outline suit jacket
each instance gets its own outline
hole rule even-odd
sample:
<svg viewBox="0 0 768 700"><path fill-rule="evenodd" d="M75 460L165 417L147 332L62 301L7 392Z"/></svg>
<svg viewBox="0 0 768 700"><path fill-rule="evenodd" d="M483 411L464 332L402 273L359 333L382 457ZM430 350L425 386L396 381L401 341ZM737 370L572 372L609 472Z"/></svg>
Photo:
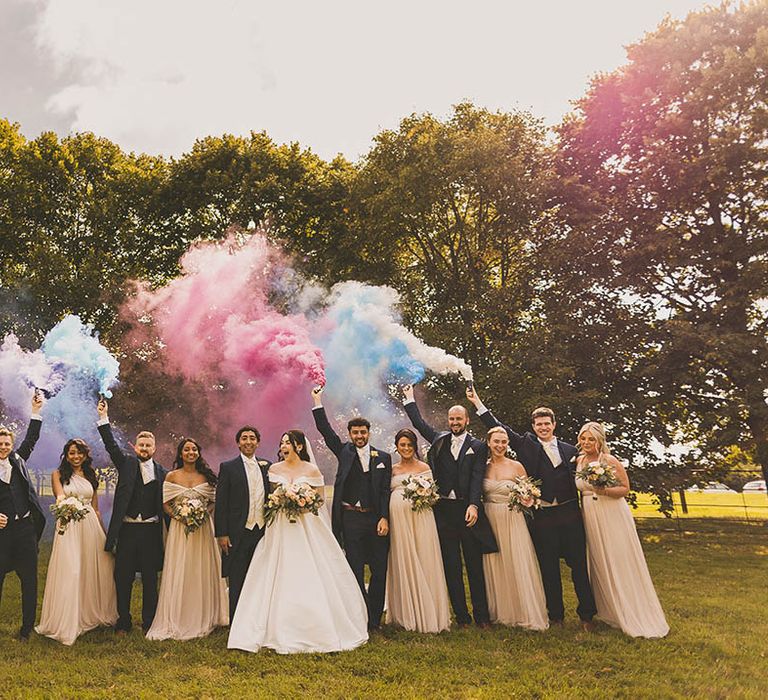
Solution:
<svg viewBox="0 0 768 700"><path fill-rule="evenodd" d="M542 467L547 463L551 465L551 461L536 435L530 432L522 434L517 433L508 426L500 422L489 410L479 415L483 423L489 428L500 426L507 432L511 448L516 452L518 459L524 466L528 475L536 479L541 479ZM576 464L574 459L578 454L578 450L575 446L558 439L557 444L562 461L562 466L568 469L573 477L575 476ZM553 502L554 494L543 482L541 486L543 501ZM574 497L578 496L574 481Z"/></svg>
<svg viewBox="0 0 768 700"><path fill-rule="evenodd" d="M124 453L115 440L109 423L98 426L98 430L107 451L118 473L118 479L114 495L112 514L108 528L105 547L106 551L114 552L118 544L120 532L133 492L136 480L141 478L140 474L141 470L138 457L132 454ZM165 520L167 526L171 520L163 509L163 483L169 471L153 460L155 477L158 485L157 508L161 521ZM164 548L161 540L160 551ZM162 541L162 528L159 536Z"/></svg>
<svg viewBox="0 0 768 700"><path fill-rule="evenodd" d="M498 548L496 540L486 516L482 503L482 491L488 456L487 444L468 434L459 453L458 464L458 489L465 497L468 503L478 508L478 521L470 530L478 541L484 553L498 552ZM437 462L443 450L450 451L451 431L437 431L424 420L415 401L405 405L405 410L416 430L431 444L427 456L427 462L435 475Z"/></svg>
<svg viewBox="0 0 768 700"><path fill-rule="evenodd" d="M32 419L29 424L24 438L20 446L9 454L9 461L12 466L17 466L22 476L26 480L28 487L28 495L30 506L30 516L33 520L38 540L42 537L45 526L46 517L40 503L26 464L40 435L41 427L41 420Z"/></svg>
<svg viewBox="0 0 768 700"><path fill-rule="evenodd" d="M342 512L342 495L345 482L358 455L356 447L350 442L343 442L330 425L324 407L319 407L312 410L316 426L323 437L326 444L339 461L334 486L332 509L332 529L339 543L343 545ZM370 445L371 454L369 467L371 482L372 509L377 519L383 518L388 519L392 471L391 454Z"/></svg>
<svg viewBox="0 0 768 700"><path fill-rule="evenodd" d="M232 548L229 554L222 556L222 577L228 576L230 556L239 543L245 528L250 505L250 498L248 482L245 465L241 456L220 464L216 491L214 517L215 537L229 536ZM264 486L265 502L269 495L269 487L268 472L271 462L255 456L260 467Z"/></svg>

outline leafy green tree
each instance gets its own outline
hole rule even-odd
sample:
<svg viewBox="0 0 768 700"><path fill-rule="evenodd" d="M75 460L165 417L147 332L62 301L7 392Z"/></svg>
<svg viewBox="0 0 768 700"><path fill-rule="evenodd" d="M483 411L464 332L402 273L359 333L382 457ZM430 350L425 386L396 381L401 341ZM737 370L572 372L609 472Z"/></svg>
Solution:
<svg viewBox="0 0 768 700"><path fill-rule="evenodd" d="M655 434L662 443L687 442L695 448L688 457L700 467L721 463L731 444L753 444L764 473L768 473L768 348L766 344L768 283L766 157L768 153L768 3L755 2L737 6L726 4L689 15L685 21L668 20L628 51L628 65L594 80L588 92L560 128L561 209L567 222L560 251L591 297L610 299L638 332L631 372L643 399L629 403L627 410L658 415Z"/></svg>

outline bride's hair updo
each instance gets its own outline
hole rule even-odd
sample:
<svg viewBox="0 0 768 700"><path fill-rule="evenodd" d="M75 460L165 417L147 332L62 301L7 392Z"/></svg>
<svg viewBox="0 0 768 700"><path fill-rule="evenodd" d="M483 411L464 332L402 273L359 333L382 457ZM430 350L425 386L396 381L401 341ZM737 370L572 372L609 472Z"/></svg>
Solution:
<svg viewBox="0 0 768 700"><path fill-rule="evenodd" d="M61 461L58 469L60 477L61 483L65 485L69 483L73 473L73 468L66 456L73 445L80 454L84 456L82 467L83 475L91 484L96 491L99 485L99 480L92 466L92 458L89 446L86 442L78 438L74 438L67 441L63 448L61 456Z"/></svg>
<svg viewBox="0 0 768 700"><path fill-rule="evenodd" d="M310 456L306 446L307 444L307 439L305 434L301 430L295 429L286 431L283 435L283 437L287 437L289 442L301 460L308 462L311 462ZM283 459L282 455L278 450L278 458Z"/></svg>
<svg viewBox="0 0 768 700"><path fill-rule="evenodd" d="M405 438L409 440L414 450L418 452L418 443L416 434L411 430L407 428L399 430L395 436L394 443L396 447L401 438Z"/></svg>
<svg viewBox="0 0 768 700"><path fill-rule="evenodd" d="M502 433L505 437L509 437L506 431L503 427L499 426L495 426L487 431L486 438L486 442L489 443L492 436L497 433Z"/></svg>

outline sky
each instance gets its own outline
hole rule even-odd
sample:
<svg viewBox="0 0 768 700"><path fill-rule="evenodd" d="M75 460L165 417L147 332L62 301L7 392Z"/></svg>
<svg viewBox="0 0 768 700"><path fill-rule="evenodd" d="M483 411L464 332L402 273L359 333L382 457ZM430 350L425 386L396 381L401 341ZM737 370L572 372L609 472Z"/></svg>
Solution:
<svg viewBox="0 0 768 700"><path fill-rule="evenodd" d="M1 0L0 15L0 117L19 122L27 138L52 129L62 136L74 131L90 131L117 142L124 150L178 156L190 149L197 137L264 130L278 143L297 141L327 159L341 153L354 161L369 151L374 135L384 128L396 128L401 119L414 112L448 116L452 105L466 99L493 110L528 110L551 125L557 123L586 89L593 74L613 70L625 62L625 47L655 28L667 13L677 19L708 4L700 0L539 0L535 2L510 0L388 0L375 3L365 0Z"/></svg>

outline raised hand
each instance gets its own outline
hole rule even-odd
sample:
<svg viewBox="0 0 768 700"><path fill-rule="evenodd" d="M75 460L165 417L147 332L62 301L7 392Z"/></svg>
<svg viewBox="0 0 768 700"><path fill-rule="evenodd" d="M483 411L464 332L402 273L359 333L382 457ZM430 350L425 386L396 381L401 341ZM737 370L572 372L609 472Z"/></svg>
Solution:
<svg viewBox="0 0 768 700"><path fill-rule="evenodd" d="M97 411L100 419L108 419L108 403L104 397L100 397L97 406Z"/></svg>
<svg viewBox="0 0 768 700"><path fill-rule="evenodd" d="M403 394L405 402L409 402L414 400L414 390L412 385L407 385L403 387Z"/></svg>
<svg viewBox="0 0 768 700"><path fill-rule="evenodd" d="M478 394L473 384L467 386L466 391L466 397L473 405L478 406L482 403Z"/></svg>
<svg viewBox="0 0 768 700"><path fill-rule="evenodd" d="M312 398L315 406L318 407L322 405L321 401L321 397L324 387L321 385L319 385L314 387L311 391Z"/></svg>
<svg viewBox="0 0 768 700"><path fill-rule="evenodd" d="M32 400L32 415L39 415L44 402L41 392L37 389L35 389Z"/></svg>

